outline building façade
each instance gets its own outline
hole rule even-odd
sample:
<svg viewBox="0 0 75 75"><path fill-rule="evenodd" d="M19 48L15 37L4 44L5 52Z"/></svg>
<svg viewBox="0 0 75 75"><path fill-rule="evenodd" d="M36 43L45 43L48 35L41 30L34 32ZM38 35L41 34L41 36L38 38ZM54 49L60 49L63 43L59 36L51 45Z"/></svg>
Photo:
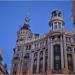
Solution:
<svg viewBox="0 0 75 75"><path fill-rule="evenodd" d="M73 32L68 31L64 29L65 24L64 20L61 15L61 11L57 10L53 10L51 16L51 18L49 22L50 29L49 32L41 36L42 35L36 34L35 34L31 31L29 23L30 20L28 16L26 16L24 25L18 30L17 34L16 47L14 49L14 56L12 62L11 74L17 75L18 74L22 74L20 75L27 74L43 74L41 75L48 74L67 74L71 73L74 74L75 72L75 33Z"/></svg>

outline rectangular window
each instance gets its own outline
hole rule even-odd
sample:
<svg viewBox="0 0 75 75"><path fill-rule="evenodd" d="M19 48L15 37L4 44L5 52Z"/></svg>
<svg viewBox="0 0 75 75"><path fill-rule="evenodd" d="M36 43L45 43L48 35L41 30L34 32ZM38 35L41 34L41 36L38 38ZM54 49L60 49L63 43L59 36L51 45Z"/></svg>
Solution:
<svg viewBox="0 0 75 75"><path fill-rule="evenodd" d="M58 28L61 29L61 22L58 22Z"/></svg>
<svg viewBox="0 0 75 75"><path fill-rule="evenodd" d="M57 29L57 22L54 22L54 29Z"/></svg>

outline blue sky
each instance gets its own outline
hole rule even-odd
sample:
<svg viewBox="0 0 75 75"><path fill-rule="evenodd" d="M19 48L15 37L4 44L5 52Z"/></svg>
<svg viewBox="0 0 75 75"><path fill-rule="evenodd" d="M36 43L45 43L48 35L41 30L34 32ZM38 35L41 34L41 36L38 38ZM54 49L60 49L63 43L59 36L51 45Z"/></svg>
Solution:
<svg viewBox="0 0 75 75"><path fill-rule="evenodd" d="M2 1L4 2L0 1L0 48L4 49L3 50L3 63L6 63L8 67L8 71L10 68L13 55L13 48L15 47L16 43L16 33L18 30L20 25L23 25L24 23L25 16L28 15L30 16L30 23L31 29L33 32L43 34L49 31L49 27L48 23L51 16L51 13L53 9L57 9L61 10L63 18L64 18L65 22L65 28L69 30L73 29L72 28L72 18L71 20L72 12L72 2L69 0L65 1Z"/></svg>

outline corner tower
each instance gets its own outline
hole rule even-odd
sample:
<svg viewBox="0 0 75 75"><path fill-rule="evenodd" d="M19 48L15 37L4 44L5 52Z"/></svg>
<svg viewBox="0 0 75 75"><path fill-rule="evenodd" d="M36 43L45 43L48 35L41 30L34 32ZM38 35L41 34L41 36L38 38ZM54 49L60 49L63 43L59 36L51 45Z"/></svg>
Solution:
<svg viewBox="0 0 75 75"><path fill-rule="evenodd" d="M21 41L25 40L24 41L28 40L32 38L32 31L31 31L29 23L30 23L30 19L28 15L27 17L26 15L24 25L21 27L17 33L17 41L21 40Z"/></svg>
<svg viewBox="0 0 75 75"><path fill-rule="evenodd" d="M51 26L51 31L63 30L64 28L64 21L62 17L61 16L61 11L57 10L53 10L55 11L52 11L52 15L50 20L49 23L50 28Z"/></svg>

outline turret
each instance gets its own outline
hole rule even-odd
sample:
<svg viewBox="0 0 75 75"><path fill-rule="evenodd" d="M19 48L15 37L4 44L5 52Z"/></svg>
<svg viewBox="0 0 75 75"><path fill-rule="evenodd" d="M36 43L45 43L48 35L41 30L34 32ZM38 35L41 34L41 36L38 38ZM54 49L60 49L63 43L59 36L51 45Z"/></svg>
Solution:
<svg viewBox="0 0 75 75"><path fill-rule="evenodd" d="M32 38L32 32L30 28L30 23L29 25L30 20L29 16L26 16L25 19L24 25L21 27L17 33L17 42L20 41L24 41L28 40Z"/></svg>
<svg viewBox="0 0 75 75"><path fill-rule="evenodd" d="M64 28L64 21L62 17L61 16L61 11L57 10L53 10L55 11L52 11L52 15L50 21L49 20L49 25L51 29L51 31L63 30Z"/></svg>
<svg viewBox="0 0 75 75"><path fill-rule="evenodd" d="M25 18L25 22L23 26L22 28L21 26L21 29L30 30L29 22L30 20L29 16L26 16Z"/></svg>

